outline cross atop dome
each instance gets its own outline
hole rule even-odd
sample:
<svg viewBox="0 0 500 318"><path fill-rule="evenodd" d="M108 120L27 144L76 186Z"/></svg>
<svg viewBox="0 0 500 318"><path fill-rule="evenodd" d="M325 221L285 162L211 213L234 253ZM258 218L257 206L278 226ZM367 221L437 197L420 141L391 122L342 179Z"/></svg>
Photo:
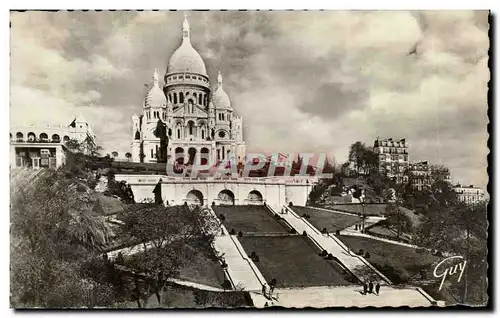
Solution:
<svg viewBox="0 0 500 318"><path fill-rule="evenodd" d="M222 87L222 76L220 71L219 69L217 80L218 84L218 87Z"/></svg>
<svg viewBox="0 0 500 318"><path fill-rule="evenodd" d="M187 19L187 12L184 12L184 20L182 26L183 41L186 37L187 38L189 39L190 35L190 28L189 23Z"/></svg>
<svg viewBox="0 0 500 318"><path fill-rule="evenodd" d="M159 77L158 73L157 68L155 68L153 76L153 83L156 87L157 85L158 87Z"/></svg>

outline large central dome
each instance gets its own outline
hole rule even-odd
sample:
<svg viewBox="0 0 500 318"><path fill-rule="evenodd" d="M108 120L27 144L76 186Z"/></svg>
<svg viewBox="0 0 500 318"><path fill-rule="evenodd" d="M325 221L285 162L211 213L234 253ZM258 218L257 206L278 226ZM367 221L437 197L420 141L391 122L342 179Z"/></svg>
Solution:
<svg viewBox="0 0 500 318"><path fill-rule="evenodd" d="M202 58L198 52L194 49L190 41L190 35L189 24L186 18L184 20L182 29L183 33L183 37L181 46L175 51L171 57L167 67L167 74L176 73L194 73L203 75L207 77L206 67L204 62Z"/></svg>

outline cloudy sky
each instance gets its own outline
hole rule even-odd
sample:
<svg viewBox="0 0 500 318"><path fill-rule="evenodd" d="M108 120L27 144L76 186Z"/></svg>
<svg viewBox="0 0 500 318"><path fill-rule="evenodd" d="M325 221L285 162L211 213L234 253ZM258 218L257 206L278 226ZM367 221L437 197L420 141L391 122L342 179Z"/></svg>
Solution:
<svg viewBox="0 0 500 318"><path fill-rule="evenodd" d="M238 114L244 117L248 151L285 152L313 151L333 153L337 162L345 161L350 143L359 140L371 145L376 137L406 137L410 144L410 159L448 165L455 181L486 187L487 181L487 116L488 50L489 46L487 12L458 11L392 12L374 11L312 11L306 12L189 12L193 45L204 58L213 86L219 68L224 76L224 85ZM89 121L106 152L116 150L122 155L129 150L132 134L131 115L141 112L141 103L155 67L163 74L170 57L181 41L182 12L29 12L11 14L11 124L16 125L35 123L69 123L74 116L81 114Z"/></svg>

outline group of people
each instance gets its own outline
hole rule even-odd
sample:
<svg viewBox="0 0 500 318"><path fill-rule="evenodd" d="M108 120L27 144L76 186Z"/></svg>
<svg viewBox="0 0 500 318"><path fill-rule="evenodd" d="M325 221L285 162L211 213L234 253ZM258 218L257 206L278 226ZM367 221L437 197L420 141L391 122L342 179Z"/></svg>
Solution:
<svg viewBox="0 0 500 318"><path fill-rule="evenodd" d="M373 290L375 286L375 291L376 295L379 295L380 289L380 284L378 283L374 286L373 282L371 280L367 286L366 282L363 286L363 295L366 295L367 293L371 293L370 294L374 292Z"/></svg>
<svg viewBox="0 0 500 318"><path fill-rule="evenodd" d="M263 284L262 287L262 292L263 296L267 298L268 299L272 299L272 295L274 292L275 287L277 282L276 279L273 278L270 284L269 289L269 293L267 293L267 284Z"/></svg>

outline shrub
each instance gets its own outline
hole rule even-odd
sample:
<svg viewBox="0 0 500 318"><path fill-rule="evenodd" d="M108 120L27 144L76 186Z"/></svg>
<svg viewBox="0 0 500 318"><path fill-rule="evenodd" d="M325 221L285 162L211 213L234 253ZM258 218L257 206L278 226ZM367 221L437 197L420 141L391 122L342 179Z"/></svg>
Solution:
<svg viewBox="0 0 500 318"><path fill-rule="evenodd" d="M293 202L291 201L290 201L288 206L291 207L293 206Z"/></svg>
<svg viewBox="0 0 500 318"><path fill-rule="evenodd" d="M125 261L124 262L124 257L122 253L123 252L119 252L116 258L115 263L119 265L124 265Z"/></svg>
<svg viewBox="0 0 500 318"><path fill-rule="evenodd" d="M321 232L322 234L326 234L327 233L327 229L325 228L323 228Z"/></svg>
<svg viewBox="0 0 500 318"><path fill-rule="evenodd" d="M256 257L256 253L253 251L250 256L252 259Z"/></svg>
<svg viewBox="0 0 500 318"><path fill-rule="evenodd" d="M280 220L282 218L277 214L274 215L276 220Z"/></svg>
<svg viewBox="0 0 500 318"><path fill-rule="evenodd" d="M260 259L258 255L256 255L252 260L255 262L259 262Z"/></svg>
<svg viewBox="0 0 500 318"><path fill-rule="evenodd" d="M438 257L443 257L443 255L441 251L436 251L436 253L434 255Z"/></svg>
<svg viewBox="0 0 500 318"><path fill-rule="evenodd" d="M332 254L330 253L329 253L326 258L328 260L333 260L334 258Z"/></svg>
<svg viewBox="0 0 500 318"><path fill-rule="evenodd" d="M336 230L336 235L340 235L340 230Z"/></svg>
<svg viewBox="0 0 500 318"><path fill-rule="evenodd" d="M219 217L221 221L225 221L225 215L221 213L219 216Z"/></svg>
<svg viewBox="0 0 500 318"><path fill-rule="evenodd" d="M366 252L364 256L364 258L370 258L370 253L368 252Z"/></svg>
<svg viewBox="0 0 500 318"><path fill-rule="evenodd" d="M233 229L231 229L230 234L231 235L235 235L236 233L237 232Z"/></svg>
<svg viewBox="0 0 500 318"><path fill-rule="evenodd" d="M293 228L292 228L287 232L291 234L295 234L298 232Z"/></svg>
<svg viewBox="0 0 500 318"><path fill-rule="evenodd" d="M242 231L239 231L238 233L238 237L242 237L243 235Z"/></svg>
<svg viewBox="0 0 500 318"><path fill-rule="evenodd" d="M227 279L226 278L222 284L223 289L228 290L228 289L232 289L231 282Z"/></svg>
<svg viewBox="0 0 500 318"><path fill-rule="evenodd" d="M221 265L222 268L227 268L228 266L226 262L224 261L226 260L222 260Z"/></svg>
<svg viewBox="0 0 500 318"><path fill-rule="evenodd" d="M305 230L304 230L302 234L302 236L307 236L307 234Z"/></svg>
<svg viewBox="0 0 500 318"><path fill-rule="evenodd" d="M320 256L325 257L329 254L328 253L326 250L323 250L320 254Z"/></svg>
<svg viewBox="0 0 500 318"><path fill-rule="evenodd" d="M363 255L364 254L364 250L363 249L359 249L358 254L359 255Z"/></svg>
<svg viewBox="0 0 500 318"><path fill-rule="evenodd" d="M212 201L212 206L215 206L215 201Z"/></svg>
<svg viewBox="0 0 500 318"><path fill-rule="evenodd" d="M305 213L303 213L302 217L305 218L307 217L307 214Z"/></svg>

